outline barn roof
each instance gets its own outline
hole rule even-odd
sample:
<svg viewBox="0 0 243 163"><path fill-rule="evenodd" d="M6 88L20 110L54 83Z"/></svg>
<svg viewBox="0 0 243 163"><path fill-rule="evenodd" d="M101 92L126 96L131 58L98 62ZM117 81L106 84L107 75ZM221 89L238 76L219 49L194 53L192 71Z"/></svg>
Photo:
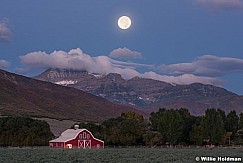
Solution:
<svg viewBox="0 0 243 163"><path fill-rule="evenodd" d="M72 139L75 139L79 133L87 129L68 129L66 130L61 134L59 138L49 141L51 142L64 142L68 141Z"/></svg>

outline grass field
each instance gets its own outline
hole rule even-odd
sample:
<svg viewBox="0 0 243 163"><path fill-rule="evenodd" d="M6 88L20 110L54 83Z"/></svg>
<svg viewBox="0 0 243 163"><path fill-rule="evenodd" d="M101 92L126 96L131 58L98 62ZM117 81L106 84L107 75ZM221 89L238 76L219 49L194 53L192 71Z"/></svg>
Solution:
<svg viewBox="0 0 243 163"><path fill-rule="evenodd" d="M155 148L114 148L94 150L80 149L50 149L47 147L44 148L31 148L33 149L25 148L16 149L14 148L0 148L0 163L21 163L34 162L42 163L46 162L69 163L111 163L138 163L143 162L148 163L179 162L188 163L192 162L196 162L194 158L204 156L219 157L217 156L226 157L243 157L243 149L215 148L212 150L201 148L179 149Z"/></svg>

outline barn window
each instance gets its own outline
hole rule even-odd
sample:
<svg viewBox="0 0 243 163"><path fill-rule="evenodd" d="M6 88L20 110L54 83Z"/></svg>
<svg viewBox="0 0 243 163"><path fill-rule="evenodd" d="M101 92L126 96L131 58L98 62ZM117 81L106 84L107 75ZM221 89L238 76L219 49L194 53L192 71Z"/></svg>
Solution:
<svg viewBox="0 0 243 163"><path fill-rule="evenodd" d="M83 138L86 139L86 132L83 133Z"/></svg>
<svg viewBox="0 0 243 163"><path fill-rule="evenodd" d="M90 134L87 134L87 139L90 139Z"/></svg>
<svg viewBox="0 0 243 163"><path fill-rule="evenodd" d="M80 139L82 139L82 134L79 135Z"/></svg>

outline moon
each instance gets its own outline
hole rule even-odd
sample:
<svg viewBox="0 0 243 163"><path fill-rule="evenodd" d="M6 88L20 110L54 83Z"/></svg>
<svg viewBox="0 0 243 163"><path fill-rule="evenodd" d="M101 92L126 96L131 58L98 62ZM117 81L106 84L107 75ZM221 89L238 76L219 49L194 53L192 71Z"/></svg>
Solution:
<svg viewBox="0 0 243 163"><path fill-rule="evenodd" d="M118 24L119 28L123 29L124 30L128 29L129 27L130 29L131 23L132 23L130 18L127 16L121 16L118 20Z"/></svg>

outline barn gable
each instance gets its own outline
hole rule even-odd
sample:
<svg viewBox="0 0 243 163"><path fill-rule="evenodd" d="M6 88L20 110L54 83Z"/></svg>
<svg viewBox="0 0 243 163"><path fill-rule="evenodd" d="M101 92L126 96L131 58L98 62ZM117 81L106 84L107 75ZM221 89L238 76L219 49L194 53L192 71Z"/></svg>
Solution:
<svg viewBox="0 0 243 163"><path fill-rule="evenodd" d="M86 129L68 129L62 133L59 138L49 141L49 144L50 148L104 148L104 141L98 139L94 137L92 133Z"/></svg>

